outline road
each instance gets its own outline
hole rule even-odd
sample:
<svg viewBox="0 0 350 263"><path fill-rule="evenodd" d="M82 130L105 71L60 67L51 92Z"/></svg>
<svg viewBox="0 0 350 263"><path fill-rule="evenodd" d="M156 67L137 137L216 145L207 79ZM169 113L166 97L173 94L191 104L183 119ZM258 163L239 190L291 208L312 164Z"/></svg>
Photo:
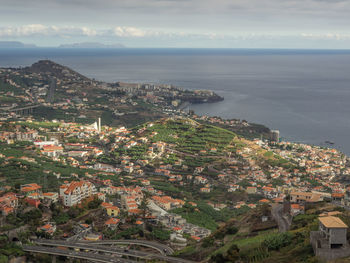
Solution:
<svg viewBox="0 0 350 263"><path fill-rule="evenodd" d="M71 242L56 240L47 240L41 239L34 242L39 245L51 246L64 247L78 249L86 250L111 254L117 254L121 256L125 256L138 258L150 260L158 260L176 263L192 263L192 261L185 260L180 258L172 257L167 256L163 254L152 253L135 250L111 247L106 246L106 242L105 245L97 244L98 242ZM154 242L151 243L154 244Z"/></svg>
<svg viewBox="0 0 350 263"><path fill-rule="evenodd" d="M283 205L279 204L274 204L273 203L271 212L273 217L276 221L278 225L280 233L281 232L285 232L289 230L290 224L288 218L286 218L283 214Z"/></svg>
<svg viewBox="0 0 350 263"><path fill-rule="evenodd" d="M144 240L103 240L101 241L93 241L95 242L87 241L80 241L80 243L90 243L102 245L107 244L121 244L134 245L138 245L146 247L152 248L160 252L161 254L166 255L170 255L174 253L174 251L169 247L163 244L162 244L155 242Z"/></svg>
<svg viewBox="0 0 350 263"><path fill-rule="evenodd" d="M24 245L23 250L27 252L38 253L53 255L61 256L65 256L71 258L85 259L88 260L96 262L109 263L135 263L136 261L129 260L122 258L115 257L108 255L97 254L86 252L77 251L65 249L55 248L40 246L28 246Z"/></svg>

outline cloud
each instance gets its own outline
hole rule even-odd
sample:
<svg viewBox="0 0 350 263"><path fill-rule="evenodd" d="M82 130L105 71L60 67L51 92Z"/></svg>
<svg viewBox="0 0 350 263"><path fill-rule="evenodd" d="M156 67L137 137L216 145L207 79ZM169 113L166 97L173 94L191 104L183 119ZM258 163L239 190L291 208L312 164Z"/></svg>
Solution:
<svg viewBox="0 0 350 263"><path fill-rule="evenodd" d="M75 27L73 26L69 27L51 26L47 26L40 24L30 24L16 27L11 26L7 27L0 27L0 37L16 37L39 36L59 36L63 37L80 36L97 36L97 31L93 29L86 27Z"/></svg>
<svg viewBox="0 0 350 263"><path fill-rule="evenodd" d="M40 24L32 24L30 25L26 25L18 27L4 27L0 28L0 36L26 36L30 35L39 34L45 32L47 28L44 26Z"/></svg>
<svg viewBox="0 0 350 263"><path fill-rule="evenodd" d="M151 33L149 31L147 34L147 32L138 28L132 27L123 27L117 26L119 27L116 27L112 30L114 35L120 37L144 37L149 34Z"/></svg>
<svg viewBox="0 0 350 263"><path fill-rule="evenodd" d="M82 27L81 30L83 35L90 36L95 36L97 35L97 31L96 30L85 27Z"/></svg>
<svg viewBox="0 0 350 263"><path fill-rule="evenodd" d="M305 33L302 33L301 36L306 39L317 40L350 40L350 34L331 33L321 34Z"/></svg>
<svg viewBox="0 0 350 263"><path fill-rule="evenodd" d="M266 32L257 30L243 31L218 32L208 28L204 30L194 30L191 28L185 31L168 28L161 30L157 28L144 28L133 26L114 25L107 27L102 27L94 28L86 25L82 26L69 26L37 24L27 24L27 25L0 27L0 40L16 40L28 43L33 43L39 46L56 46L60 44L65 44L83 42L98 42L107 44L118 43L122 43L130 47L222 47L229 48L233 47L258 48L275 48L273 47L286 48L347 48L350 43L350 32L338 30L322 31L311 31L307 30L303 31L287 32Z"/></svg>
<svg viewBox="0 0 350 263"><path fill-rule="evenodd" d="M0 17L2 27L6 25L11 26L22 24L36 25L41 24L53 24L60 27L55 33L70 36L72 31L78 35L90 37L110 34L117 37L139 38L168 34L165 32L175 32L184 31L188 33L213 34L227 34L241 32L284 33L282 32L298 34L303 31L324 33L330 31L350 31L350 0L97 0L1 0ZM7 32L2 28L2 34L22 35L21 31L16 32L16 28L6 28ZM46 30L48 34L52 34L54 28L23 29L42 32ZM108 33L93 28L108 28Z"/></svg>
<svg viewBox="0 0 350 263"><path fill-rule="evenodd" d="M28 25L0 27L0 38L13 37L36 37L40 36L67 37L80 37L93 38L97 37L106 38L116 38L120 39L127 38L160 38L177 39L181 38L194 39L205 39L209 40L228 39L269 39L291 37L295 37L307 39L324 39L343 40L350 39L350 33L345 32L341 33L337 32L315 33L316 32L290 33L280 34L282 33L246 32L239 32L219 33L206 31L202 32L188 31L188 32L172 30L160 30L146 29L129 26L115 26L111 28L103 28L96 29L85 26L80 27L72 26L61 26L37 24L28 24Z"/></svg>

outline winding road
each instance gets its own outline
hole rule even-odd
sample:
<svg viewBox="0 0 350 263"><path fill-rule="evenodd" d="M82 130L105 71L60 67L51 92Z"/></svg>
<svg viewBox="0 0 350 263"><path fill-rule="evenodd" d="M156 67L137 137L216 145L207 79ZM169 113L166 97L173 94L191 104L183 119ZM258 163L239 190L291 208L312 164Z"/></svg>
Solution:
<svg viewBox="0 0 350 263"><path fill-rule="evenodd" d="M283 205L279 204L274 204L273 203L271 212L273 217L277 223L279 228L279 232L285 232L289 230L290 224L288 218L285 218L287 217L283 215Z"/></svg>

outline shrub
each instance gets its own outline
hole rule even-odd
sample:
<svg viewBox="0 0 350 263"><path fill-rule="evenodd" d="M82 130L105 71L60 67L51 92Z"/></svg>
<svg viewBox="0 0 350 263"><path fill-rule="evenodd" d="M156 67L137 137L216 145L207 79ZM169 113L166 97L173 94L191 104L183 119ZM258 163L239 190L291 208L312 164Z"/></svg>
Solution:
<svg viewBox="0 0 350 263"><path fill-rule="evenodd" d="M237 233L238 232L238 228L234 226L230 226L229 228L228 226L226 233L230 235L233 235Z"/></svg>
<svg viewBox="0 0 350 263"><path fill-rule="evenodd" d="M58 215L53 217L54 221L58 224L66 224L64 223L68 222L69 218L69 215L66 213L60 213L62 214L58 214Z"/></svg>
<svg viewBox="0 0 350 263"><path fill-rule="evenodd" d="M90 202L89 201L88 208L91 209L95 209L99 207L102 202L100 199L96 198L95 199Z"/></svg>
<svg viewBox="0 0 350 263"><path fill-rule="evenodd" d="M269 250L279 250L279 249L288 245L291 243L291 234L287 232L286 233L282 233L275 235L267 237L262 243L262 246L267 248Z"/></svg>
<svg viewBox="0 0 350 263"><path fill-rule="evenodd" d="M7 263L8 261L8 257L4 255L0 255L0 263Z"/></svg>
<svg viewBox="0 0 350 263"><path fill-rule="evenodd" d="M210 262L221 263L225 263L226 261L226 260L222 253L218 253L216 254L211 256L210 261Z"/></svg>
<svg viewBox="0 0 350 263"><path fill-rule="evenodd" d="M206 237L208 238L203 239L202 246L204 248L206 248L212 246L214 243L214 239L210 237Z"/></svg>
<svg viewBox="0 0 350 263"><path fill-rule="evenodd" d="M171 239L170 238L170 234L171 232L167 230L165 230L158 228L154 228L152 232L152 234L156 239L164 241L167 240Z"/></svg>

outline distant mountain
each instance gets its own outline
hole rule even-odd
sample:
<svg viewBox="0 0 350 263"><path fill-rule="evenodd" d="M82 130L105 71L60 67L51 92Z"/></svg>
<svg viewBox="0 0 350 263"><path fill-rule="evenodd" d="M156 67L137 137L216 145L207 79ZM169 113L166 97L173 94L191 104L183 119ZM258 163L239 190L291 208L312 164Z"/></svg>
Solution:
<svg viewBox="0 0 350 263"><path fill-rule="evenodd" d="M118 43L116 44L107 45L102 43L94 42L83 42L81 43L66 44L62 44L58 47L61 48L125 48L125 46L121 44Z"/></svg>
<svg viewBox="0 0 350 263"><path fill-rule="evenodd" d="M37 47L36 45L32 44L25 44L21 42L17 41L0 41L0 48L33 48Z"/></svg>

